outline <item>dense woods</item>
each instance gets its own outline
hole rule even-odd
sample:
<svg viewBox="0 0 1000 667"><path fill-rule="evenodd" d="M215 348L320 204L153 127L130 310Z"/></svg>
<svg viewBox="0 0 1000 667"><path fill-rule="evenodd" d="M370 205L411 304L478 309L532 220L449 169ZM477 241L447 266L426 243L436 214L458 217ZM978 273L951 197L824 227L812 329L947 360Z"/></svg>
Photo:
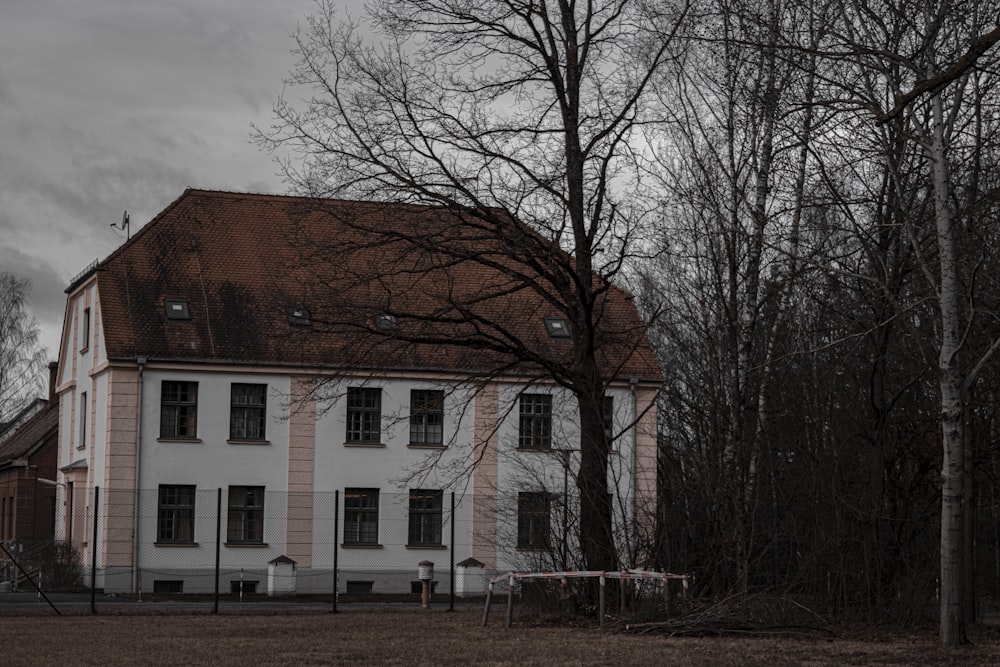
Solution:
<svg viewBox="0 0 1000 667"><path fill-rule="evenodd" d="M846 613L885 617L941 614L944 643L962 642L964 621L975 618L976 603L993 599L1000 584L997 490L996 390L998 205L996 53L979 50L996 40L996 9L963 2L700 3L683 57L661 85L664 125L659 143L664 211L658 260L642 272L642 293L665 312L652 327L668 380L661 401L661 552L665 565L697 574L697 591L715 596L758 590L804 594Z"/></svg>

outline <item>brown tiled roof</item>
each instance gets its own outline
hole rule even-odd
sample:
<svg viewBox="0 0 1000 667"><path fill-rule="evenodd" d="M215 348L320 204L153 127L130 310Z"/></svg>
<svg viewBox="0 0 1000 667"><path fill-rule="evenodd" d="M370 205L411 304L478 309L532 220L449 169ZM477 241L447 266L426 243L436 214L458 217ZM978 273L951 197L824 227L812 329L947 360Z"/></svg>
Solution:
<svg viewBox="0 0 1000 667"><path fill-rule="evenodd" d="M14 460L30 455L35 448L56 432L58 424L58 403L50 403L46 401L38 400L39 410L25 421L0 437L0 468Z"/></svg>
<svg viewBox="0 0 1000 667"><path fill-rule="evenodd" d="M188 190L96 268L105 338L109 359L147 359L311 367L486 372L498 368L525 371L569 362L570 342L549 337L543 317L561 316L559 290L566 288L540 279L538 262L570 262L564 252L511 259L513 246L481 232L469 215L431 206L309 199L297 197ZM612 286L601 301L599 354L606 376L660 379L660 372L636 309L625 293ZM167 319L165 301L185 300L191 320ZM308 310L312 326L290 323L288 308L303 306ZM381 312L395 315L397 327L385 334L374 320ZM469 259L457 261L454 254L436 250L446 243L469 254ZM538 240L526 227L510 222L511 234ZM536 283L536 289L525 288L525 279Z"/></svg>

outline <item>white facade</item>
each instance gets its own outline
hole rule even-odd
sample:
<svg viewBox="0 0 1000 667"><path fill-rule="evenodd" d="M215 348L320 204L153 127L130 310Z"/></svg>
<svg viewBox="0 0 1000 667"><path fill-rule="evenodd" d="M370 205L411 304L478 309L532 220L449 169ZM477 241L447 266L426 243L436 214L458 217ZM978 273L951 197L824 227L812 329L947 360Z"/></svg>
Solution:
<svg viewBox="0 0 1000 667"><path fill-rule="evenodd" d="M257 592L264 592L270 562L282 555L296 562L297 594L331 592L334 559L338 560L340 592L409 593L419 561L434 560L439 593L447 590L449 563L475 557L490 572L558 565L566 552L569 565L576 564L574 478L578 455L579 440L577 406L571 394L557 387L500 379L473 388L445 374L419 377L409 373L334 377L318 370L137 359L107 362L96 279L92 276L74 289L68 298L59 368L60 419L59 450L60 482L75 490L57 522L58 535L77 544L87 565L93 556L93 515L98 511L97 585L109 592L210 591L218 541L223 592L235 591L239 581L257 582ZM614 444L608 482L615 495L615 523L625 565L632 566L630 550L655 497L655 387L625 380L608 390L614 406ZM439 447L410 442L411 397L414 390L444 391L443 434ZM519 447L520 399L523 393L551 396L551 450L532 451ZM267 385L263 437L234 440L231 428L235 384ZM377 444L349 442L347 393L351 387L377 390L381 401ZM518 493L548 494L548 550L519 547ZM359 545L346 538L348 492L352 489L378 490L377 539ZM410 545L411 490L440 491L439 525L440 545ZM171 382L196 387L193 433L179 437L163 432L164 390ZM262 533L238 544L229 539L236 523L228 494L236 487L263 490ZM193 487L191 508L164 505L164 488ZM97 507L91 507L92 488L101 488ZM450 501L455 493L454 542Z"/></svg>

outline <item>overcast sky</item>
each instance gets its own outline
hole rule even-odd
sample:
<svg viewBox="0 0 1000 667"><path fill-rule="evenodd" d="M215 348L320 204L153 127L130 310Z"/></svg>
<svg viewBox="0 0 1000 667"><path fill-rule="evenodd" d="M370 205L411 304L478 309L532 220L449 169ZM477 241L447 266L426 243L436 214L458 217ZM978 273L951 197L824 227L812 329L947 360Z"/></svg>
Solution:
<svg viewBox="0 0 1000 667"><path fill-rule="evenodd" d="M313 6L309 0L0 0L0 270L33 280L31 304L51 360L56 358L67 283L95 259L104 258L126 239L123 233L111 228L127 208L135 231L180 195L185 187L264 192L285 191L271 157L250 143L251 123L266 126L271 118L271 106L294 62L292 34Z"/></svg>

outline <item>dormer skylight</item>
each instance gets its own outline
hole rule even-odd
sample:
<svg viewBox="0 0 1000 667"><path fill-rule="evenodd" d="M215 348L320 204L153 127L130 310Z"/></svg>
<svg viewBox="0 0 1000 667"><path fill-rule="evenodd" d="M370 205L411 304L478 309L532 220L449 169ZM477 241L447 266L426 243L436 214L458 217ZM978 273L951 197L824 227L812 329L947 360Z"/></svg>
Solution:
<svg viewBox="0 0 1000 667"><path fill-rule="evenodd" d="M376 326L381 332L393 332L399 330L399 325L396 317L393 315L385 313L379 313L373 318Z"/></svg>
<svg viewBox="0 0 1000 667"><path fill-rule="evenodd" d="M190 315L187 300L169 300L165 300L166 317L170 320L190 320Z"/></svg>
<svg viewBox="0 0 1000 667"><path fill-rule="evenodd" d="M305 307L301 305L287 306L287 315L289 324L297 326L311 326L312 323L310 311Z"/></svg>
<svg viewBox="0 0 1000 667"><path fill-rule="evenodd" d="M544 320L547 331L552 338L569 338L571 336L567 321L563 318L557 317L545 317Z"/></svg>

